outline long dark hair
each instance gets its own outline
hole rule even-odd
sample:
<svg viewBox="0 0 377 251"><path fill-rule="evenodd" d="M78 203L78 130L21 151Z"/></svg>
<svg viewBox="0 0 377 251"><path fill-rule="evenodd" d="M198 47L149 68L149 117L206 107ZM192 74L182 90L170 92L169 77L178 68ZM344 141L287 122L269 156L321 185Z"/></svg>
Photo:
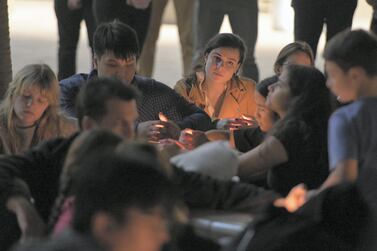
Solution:
<svg viewBox="0 0 377 251"><path fill-rule="evenodd" d="M285 69L288 74L288 83L290 90L290 98L291 98L286 116L276 123L271 133L283 133L290 126L291 122L299 122L301 127L312 128L310 131L319 128L322 133L323 130L324 136L327 136L327 124L331 111L330 94L328 89L326 86L326 80L324 75L316 68L312 67L297 65L287 65Z"/></svg>

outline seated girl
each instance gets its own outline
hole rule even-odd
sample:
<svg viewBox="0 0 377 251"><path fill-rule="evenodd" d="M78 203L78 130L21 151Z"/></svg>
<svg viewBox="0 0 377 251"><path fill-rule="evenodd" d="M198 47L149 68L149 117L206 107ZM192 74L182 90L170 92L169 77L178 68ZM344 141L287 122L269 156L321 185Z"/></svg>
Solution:
<svg viewBox="0 0 377 251"><path fill-rule="evenodd" d="M59 86L55 75L48 65L42 64L34 64L32 65L27 65L18 72L9 86L5 97L0 106L0 153L12 154L16 154L28 149L36 145L41 141L57 137L65 137L70 135L77 130L77 125L75 120L69 119L60 113L59 108Z"/></svg>
<svg viewBox="0 0 377 251"><path fill-rule="evenodd" d="M242 180L249 181L267 171L267 182L270 188L284 195L294 186L302 182L311 187L315 187L322 183L328 174L327 155L327 122L331 109L328 89L326 87L326 80L322 73L316 69L311 67L295 65L286 65L277 82L271 86L267 99L266 104L272 111L277 113L280 119L271 130L263 143L252 150L240 156L240 163L238 174Z"/></svg>
<svg viewBox="0 0 377 251"><path fill-rule="evenodd" d="M239 76L239 72L245 57L246 46L240 37L234 34L224 33L217 35L208 42L204 52L204 67L198 67L197 71L190 76L177 82L174 88L177 92L189 101L201 108L215 121L222 119L232 119L224 124L226 126L235 118L242 119L242 115L255 116L256 110L256 106L254 98L255 83L251 80ZM248 124L248 121L243 122Z"/></svg>
<svg viewBox="0 0 377 251"><path fill-rule="evenodd" d="M314 66L314 57L313 52L309 44L305 42L301 41L296 41L291 43L290 43L283 47L280 51L275 61L274 66L274 71L275 75L269 78L267 78L274 82L278 81L278 77L282 72L283 66L293 64L301 65Z"/></svg>
<svg viewBox="0 0 377 251"><path fill-rule="evenodd" d="M265 103L268 92L268 87L272 84L278 81L278 76L281 74L283 66L291 64L313 66L314 64L314 60L313 53L310 47L306 42L296 41L283 47L279 53L274 64L274 71L276 75L262 80L257 86L255 96L257 107L256 119L258 123L258 128L246 128L232 131L230 134L230 141L239 151L244 152L252 149L260 144L264 138L264 134L271 129L276 119L275 114L269 110Z"/></svg>
<svg viewBox="0 0 377 251"><path fill-rule="evenodd" d="M244 152L248 151L259 145L263 141L265 133L272 127L276 119L275 114L271 112L265 104L265 100L268 93L268 87L277 81L284 65L292 64L312 66L314 62L313 52L308 44L300 41L296 41L283 47L279 53L274 64L274 69L275 75L263 80L257 85L255 93L255 100L257 107L256 116L256 120L258 123L258 128L247 126L244 128L240 127L230 131L218 130L212 130L207 132L206 135L209 140L230 140L231 146L236 147L239 151ZM204 142L203 140L198 142Z"/></svg>

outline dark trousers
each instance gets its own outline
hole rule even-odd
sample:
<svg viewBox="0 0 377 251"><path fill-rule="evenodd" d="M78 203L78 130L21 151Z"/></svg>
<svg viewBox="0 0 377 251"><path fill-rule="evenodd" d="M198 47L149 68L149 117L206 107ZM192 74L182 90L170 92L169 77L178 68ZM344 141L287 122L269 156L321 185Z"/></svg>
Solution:
<svg viewBox="0 0 377 251"><path fill-rule="evenodd" d="M255 60L254 52L258 33L258 7L257 0L197 0L194 12L194 38L195 40L194 47L193 66L201 62L205 46L209 40L219 32L224 17L227 13L233 33L238 34L244 41L247 47L247 54L242 69L242 75L258 81L259 77L258 69Z"/></svg>
<svg viewBox="0 0 377 251"><path fill-rule="evenodd" d="M93 0L93 9L94 15L98 24L105 22L109 22L116 19L128 25L134 29L138 37L140 51L142 49L146 36L148 29L151 12L151 4L146 10L137 9L133 7L126 4L126 0Z"/></svg>
<svg viewBox="0 0 377 251"><path fill-rule="evenodd" d="M351 27L352 23L353 15L357 5L357 0L292 0L292 6L295 12L294 23L294 36L296 41L299 40L307 42L312 48L315 56L316 55L317 47L320 36L322 32L323 26L325 23L327 28L326 39L327 41L339 32Z"/></svg>
<svg viewBox="0 0 377 251"><path fill-rule="evenodd" d="M371 23L370 30L376 34L377 36L377 18L374 18L373 16Z"/></svg>
<svg viewBox="0 0 377 251"><path fill-rule="evenodd" d="M76 51L79 38L81 21L85 19L88 34L89 46L92 48L93 35L96 28L96 25L92 11L92 0L83 0L82 4L82 8L75 10L68 9L67 4L67 0L55 0L54 3L58 26L59 39L58 60L58 79L64 79L76 73Z"/></svg>
<svg viewBox="0 0 377 251"><path fill-rule="evenodd" d="M370 29L373 33L377 35L377 9L375 6L373 9L372 19L371 22Z"/></svg>

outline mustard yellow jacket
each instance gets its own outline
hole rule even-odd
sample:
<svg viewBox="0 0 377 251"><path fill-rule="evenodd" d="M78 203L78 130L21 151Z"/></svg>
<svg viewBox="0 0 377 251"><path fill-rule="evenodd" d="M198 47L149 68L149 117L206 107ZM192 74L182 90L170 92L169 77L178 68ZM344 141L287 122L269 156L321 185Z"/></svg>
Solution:
<svg viewBox="0 0 377 251"><path fill-rule="evenodd" d="M227 118L238 118L244 115L251 116L255 116L256 112L256 106L254 94L256 84L253 80L242 77L236 77L238 78L233 78L227 83L224 96L223 101L218 110L215 110L212 115L212 120ZM196 72L197 81L191 86L189 86L184 79L179 80L175 85L174 90L190 102L195 104L209 114L208 108L208 104L206 104L206 98L204 86L204 72Z"/></svg>

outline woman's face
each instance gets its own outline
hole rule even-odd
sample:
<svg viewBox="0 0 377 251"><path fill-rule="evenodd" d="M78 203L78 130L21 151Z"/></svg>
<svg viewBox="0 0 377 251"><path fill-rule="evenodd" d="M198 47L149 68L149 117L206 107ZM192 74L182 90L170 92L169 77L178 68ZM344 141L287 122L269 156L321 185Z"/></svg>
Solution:
<svg viewBox="0 0 377 251"><path fill-rule="evenodd" d="M20 126L30 126L36 123L40 119L42 115L49 105L48 99L42 94L40 88L35 85L30 86L25 88L22 94L14 98L14 112L16 116L16 124Z"/></svg>
<svg viewBox="0 0 377 251"><path fill-rule="evenodd" d="M254 96L255 94L255 99L257 106L256 119L260 128L262 132L267 132L273 127L274 123L274 118L273 113L266 105L266 98L263 96L257 91L255 91Z"/></svg>
<svg viewBox="0 0 377 251"><path fill-rule="evenodd" d="M205 58L205 69L206 79L216 82L228 82L237 71L240 66L240 54L238 49L226 47L220 47L212 50Z"/></svg>
<svg viewBox="0 0 377 251"><path fill-rule="evenodd" d="M267 107L274 112L278 113L280 115L284 113L288 110L288 104L291 97L290 93L289 80L287 70L283 70L282 74L279 77L278 81L274 84L269 87L269 93L267 97L266 104Z"/></svg>
<svg viewBox="0 0 377 251"><path fill-rule="evenodd" d="M293 64L298 65L311 66L313 65L311 59L308 54L301 51L297 52L296 52L289 56L288 56L286 60L283 64L283 66L280 67L278 71L278 74L281 74L283 69L282 69L284 65L290 65Z"/></svg>

